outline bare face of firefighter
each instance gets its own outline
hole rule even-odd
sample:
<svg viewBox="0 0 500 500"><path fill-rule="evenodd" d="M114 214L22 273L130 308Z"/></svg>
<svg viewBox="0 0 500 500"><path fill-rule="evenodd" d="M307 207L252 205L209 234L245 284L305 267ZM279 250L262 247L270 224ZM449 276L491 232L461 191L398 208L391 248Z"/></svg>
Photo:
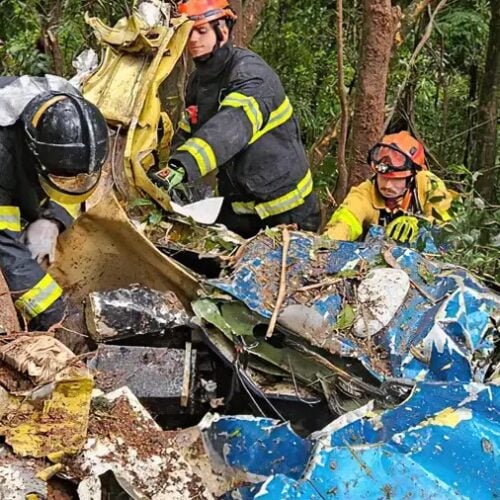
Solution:
<svg viewBox="0 0 500 500"><path fill-rule="evenodd" d="M194 59L208 55L212 53L216 47L218 40L216 29L212 23L208 23L200 26L196 26L192 29L188 43L188 49L190 54ZM229 29L224 20L218 20L218 29L220 38L220 42L219 46L223 46L228 41L230 32Z"/></svg>
<svg viewBox="0 0 500 500"><path fill-rule="evenodd" d="M378 174L377 177L377 186L382 196L387 199L396 199L402 197L406 191L407 187L407 178L393 178Z"/></svg>

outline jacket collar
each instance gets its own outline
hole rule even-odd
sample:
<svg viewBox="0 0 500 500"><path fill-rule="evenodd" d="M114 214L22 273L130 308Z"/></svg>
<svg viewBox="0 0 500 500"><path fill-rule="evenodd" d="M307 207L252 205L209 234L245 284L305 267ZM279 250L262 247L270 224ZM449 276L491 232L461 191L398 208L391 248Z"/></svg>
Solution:
<svg viewBox="0 0 500 500"><path fill-rule="evenodd" d="M231 41L228 41L225 45L215 50L209 58L205 60L195 60L195 65L199 76L204 80L211 79L219 76L225 69L234 52L234 48Z"/></svg>

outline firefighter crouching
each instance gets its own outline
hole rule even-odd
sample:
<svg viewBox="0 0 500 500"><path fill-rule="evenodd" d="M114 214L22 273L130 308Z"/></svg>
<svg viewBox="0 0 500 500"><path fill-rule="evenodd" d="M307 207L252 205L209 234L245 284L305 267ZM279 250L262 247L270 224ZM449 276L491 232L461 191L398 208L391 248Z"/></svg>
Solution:
<svg viewBox="0 0 500 500"><path fill-rule="evenodd" d="M16 308L26 321L30 330L46 330L63 318L65 303L61 287L44 269L45 260L53 261L57 236L70 225L78 213L81 203L88 198L96 187L108 149L108 132L104 118L97 108L86 100L64 80L56 77L36 78L25 77L0 77L0 266L14 299Z"/></svg>
<svg viewBox="0 0 500 500"><path fill-rule="evenodd" d="M196 67L189 80L186 93L186 112L173 142L173 149L168 168L151 174L154 181L171 191L184 183L191 184L218 168L218 194L224 197L224 203L218 221L245 237L253 236L262 228L284 223L296 223L300 229L316 231L320 223L319 201L313 191L313 182L300 136L298 123L278 76L259 56L248 50L234 47L230 39L236 16L226 0L188 0L179 4L179 11L195 22L188 43L188 48Z"/></svg>
<svg viewBox="0 0 500 500"><path fill-rule="evenodd" d="M351 189L341 206L335 211L326 227L325 233L330 239L354 241L361 237L371 224L385 226L386 236L403 243L414 241L418 234L419 218L423 218L432 223L443 224L450 220L449 210L452 198L443 181L428 170L425 159L424 146L406 131L397 133L385 136L381 142L373 147L369 153L368 161L375 173L374 177Z"/></svg>

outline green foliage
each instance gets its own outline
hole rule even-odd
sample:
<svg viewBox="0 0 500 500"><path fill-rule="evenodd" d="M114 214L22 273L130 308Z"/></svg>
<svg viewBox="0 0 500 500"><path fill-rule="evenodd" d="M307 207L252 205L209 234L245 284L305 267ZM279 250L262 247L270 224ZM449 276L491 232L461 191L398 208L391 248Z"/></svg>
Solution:
<svg viewBox="0 0 500 500"><path fill-rule="evenodd" d="M63 61L63 76L73 76L72 61L82 50L91 46L96 50L97 44L90 28L84 21L84 13L89 9L92 16L100 17L104 22L112 24L129 11L133 0L110 1L102 0L2 0L0 4L0 75L16 75L27 74L38 76L54 72L53 62L50 53L44 45L44 36L49 25L56 38L61 51Z"/></svg>
<svg viewBox="0 0 500 500"><path fill-rule="evenodd" d="M488 35L488 15L487 6L485 1L476 1L472 2L462 2L463 4L456 7L445 10L442 16L439 17L436 29L437 36L441 36L443 41L447 48L445 62L451 68L467 69L472 65L476 65L483 57Z"/></svg>
<svg viewBox="0 0 500 500"><path fill-rule="evenodd" d="M482 276L500 283L500 206L487 205L473 188L480 174L476 172L472 172L461 165L453 167L454 172L460 174L463 179L462 184L463 189L461 200L453 205L453 220L443 228L452 246L449 252L445 255L445 259L452 263L462 266Z"/></svg>
<svg viewBox="0 0 500 500"><path fill-rule="evenodd" d="M2 67L2 74L22 74L28 72L37 75L48 72L50 65L48 57L37 49L37 44L41 34L40 25L31 1L5 0L0 5L0 39L2 43L0 47L0 59Z"/></svg>

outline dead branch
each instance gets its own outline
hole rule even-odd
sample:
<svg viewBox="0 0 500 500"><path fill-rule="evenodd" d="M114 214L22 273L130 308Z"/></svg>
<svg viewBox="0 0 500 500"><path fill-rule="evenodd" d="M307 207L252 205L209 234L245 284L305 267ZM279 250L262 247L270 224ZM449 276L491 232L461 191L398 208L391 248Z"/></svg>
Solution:
<svg viewBox="0 0 500 500"><path fill-rule="evenodd" d="M281 271L278 295L272 316L266 332L266 339L272 337L279 313L286 294L286 284L287 262L287 258L290 241L290 234L288 228L285 226L282 231L282 254Z"/></svg>
<svg viewBox="0 0 500 500"><path fill-rule="evenodd" d="M309 154L309 158L310 166L313 171L317 169L323 160L323 159L332 147L332 145L337 138L338 134L338 130L340 123L340 119L336 118L329 123L327 125L318 139L314 143L310 149Z"/></svg>
<svg viewBox="0 0 500 500"><path fill-rule="evenodd" d="M434 0L415 0L406 8L401 17L401 23L395 37L396 42L395 47L397 47L402 44L412 29L418 19L425 10Z"/></svg>
<svg viewBox="0 0 500 500"><path fill-rule="evenodd" d="M348 181L348 173L345 160L345 155L347 139L349 113L348 108L347 96L344 81L343 56L344 49L343 46L343 4L342 0L338 0L337 5L337 55L338 77L338 87L341 109L340 139L338 145L338 162L337 166L338 172L338 176L334 194L334 199L343 199L347 193Z"/></svg>
<svg viewBox="0 0 500 500"><path fill-rule="evenodd" d="M431 35L435 17L444 6L447 0L440 0L430 17L429 21L424 34L414 51L409 61L407 71L403 80L399 87L393 104L384 124L383 130L387 130L388 127L392 119L403 91L406 86L418 56L429 39Z"/></svg>

